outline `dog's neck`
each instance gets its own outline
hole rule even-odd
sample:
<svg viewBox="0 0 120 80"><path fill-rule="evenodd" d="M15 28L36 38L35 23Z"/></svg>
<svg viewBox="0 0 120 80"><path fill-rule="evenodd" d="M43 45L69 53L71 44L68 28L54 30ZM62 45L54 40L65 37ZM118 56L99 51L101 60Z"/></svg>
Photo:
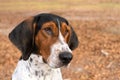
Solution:
<svg viewBox="0 0 120 80"><path fill-rule="evenodd" d="M42 60L42 56L39 56L35 54L31 54L31 55L28 60L25 61L21 59L18 63L14 73L13 72L12 80L62 80L62 78L60 68L54 69L52 69L52 68L47 65L49 64L44 63L43 58Z"/></svg>

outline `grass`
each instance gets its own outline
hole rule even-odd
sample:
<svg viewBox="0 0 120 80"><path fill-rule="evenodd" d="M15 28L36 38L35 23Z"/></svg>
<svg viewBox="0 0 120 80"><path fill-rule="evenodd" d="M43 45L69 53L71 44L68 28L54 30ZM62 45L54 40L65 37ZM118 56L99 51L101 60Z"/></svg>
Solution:
<svg viewBox="0 0 120 80"><path fill-rule="evenodd" d="M65 9L63 10L70 9L75 9L80 10L78 9L87 10L98 10L109 9L113 8L118 9L120 9L120 3L107 2L97 3L92 4L94 3L85 2L86 0L85 1L81 0L70 0L68 4L68 1L60 0L57 1L44 1L40 2L39 0L39 2L31 1L32 2L28 1L20 1L16 2L18 1L14 2L1 2L0 5L0 11L17 11L32 10L60 10L58 9L62 10Z"/></svg>

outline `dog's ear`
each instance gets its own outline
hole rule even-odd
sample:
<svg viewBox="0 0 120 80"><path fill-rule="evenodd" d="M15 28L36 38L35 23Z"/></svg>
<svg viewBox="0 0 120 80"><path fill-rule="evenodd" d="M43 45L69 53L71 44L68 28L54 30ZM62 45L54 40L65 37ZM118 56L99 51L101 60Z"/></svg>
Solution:
<svg viewBox="0 0 120 80"><path fill-rule="evenodd" d="M34 44L34 32L35 28L34 27L35 25L33 23L34 17L32 17L22 22L12 30L13 31L9 34L9 38L14 45L20 50L21 50L22 54L22 59L27 60L28 59L30 55L33 50Z"/></svg>
<svg viewBox="0 0 120 80"><path fill-rule="evenodd" d="M78 44L78 38L75 32L71 26L70 25L71 29L71 34L70 39L68 44L71 50L75 50L73 49L77 48Z"/></svg>

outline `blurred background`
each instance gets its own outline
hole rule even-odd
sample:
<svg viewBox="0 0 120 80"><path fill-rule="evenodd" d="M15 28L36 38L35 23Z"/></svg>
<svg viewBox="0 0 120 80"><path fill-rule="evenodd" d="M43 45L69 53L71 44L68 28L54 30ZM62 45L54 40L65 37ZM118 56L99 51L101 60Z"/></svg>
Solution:
<svg viewBox="0 0 120 80"><path fill-rule="evenodd" d="M0 80L10 80L12 74L21 55L20 51L14 46L11 43L8 38L8 35L11 30L22 21L28 17L36 15L40 13L53 13L61 16L67 19L73 27L75 30L78 36L80 44L79 45L77 49L73 51L74 58L71 63L71 65L66 68L62 68L62 71L64 80L120 80L120 0L0 0Z"/></svg>

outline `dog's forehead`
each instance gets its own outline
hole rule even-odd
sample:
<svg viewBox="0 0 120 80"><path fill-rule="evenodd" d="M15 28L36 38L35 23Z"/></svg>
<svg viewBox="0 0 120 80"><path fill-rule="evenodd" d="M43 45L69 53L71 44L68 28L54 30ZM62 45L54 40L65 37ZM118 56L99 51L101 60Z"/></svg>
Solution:
<svg viewBox="0 0 120 80"><path fill-rule="evenodd" d="M68 26L68 22L65 18L52 14L40 14L36 16L35 17L34 22L36 22L37 23L39 27L45 23L48 22L52 21L56 24L58 25L58 21L61 22L65 22Z"/></svg>
<svg viewBox="0 0 120 80"><path fill-rule="evenodd" d="M36 34L37 34L40 29L41 29L43 24L50 22L54 22L56 24L57 28L61 26L61 23L66 23L66 25L69 25L67 20L64 18L57 15L46 13L42 13L44 14L40 14L34 17L34 23L36 23L36 30L35 28Z"/></svg>

